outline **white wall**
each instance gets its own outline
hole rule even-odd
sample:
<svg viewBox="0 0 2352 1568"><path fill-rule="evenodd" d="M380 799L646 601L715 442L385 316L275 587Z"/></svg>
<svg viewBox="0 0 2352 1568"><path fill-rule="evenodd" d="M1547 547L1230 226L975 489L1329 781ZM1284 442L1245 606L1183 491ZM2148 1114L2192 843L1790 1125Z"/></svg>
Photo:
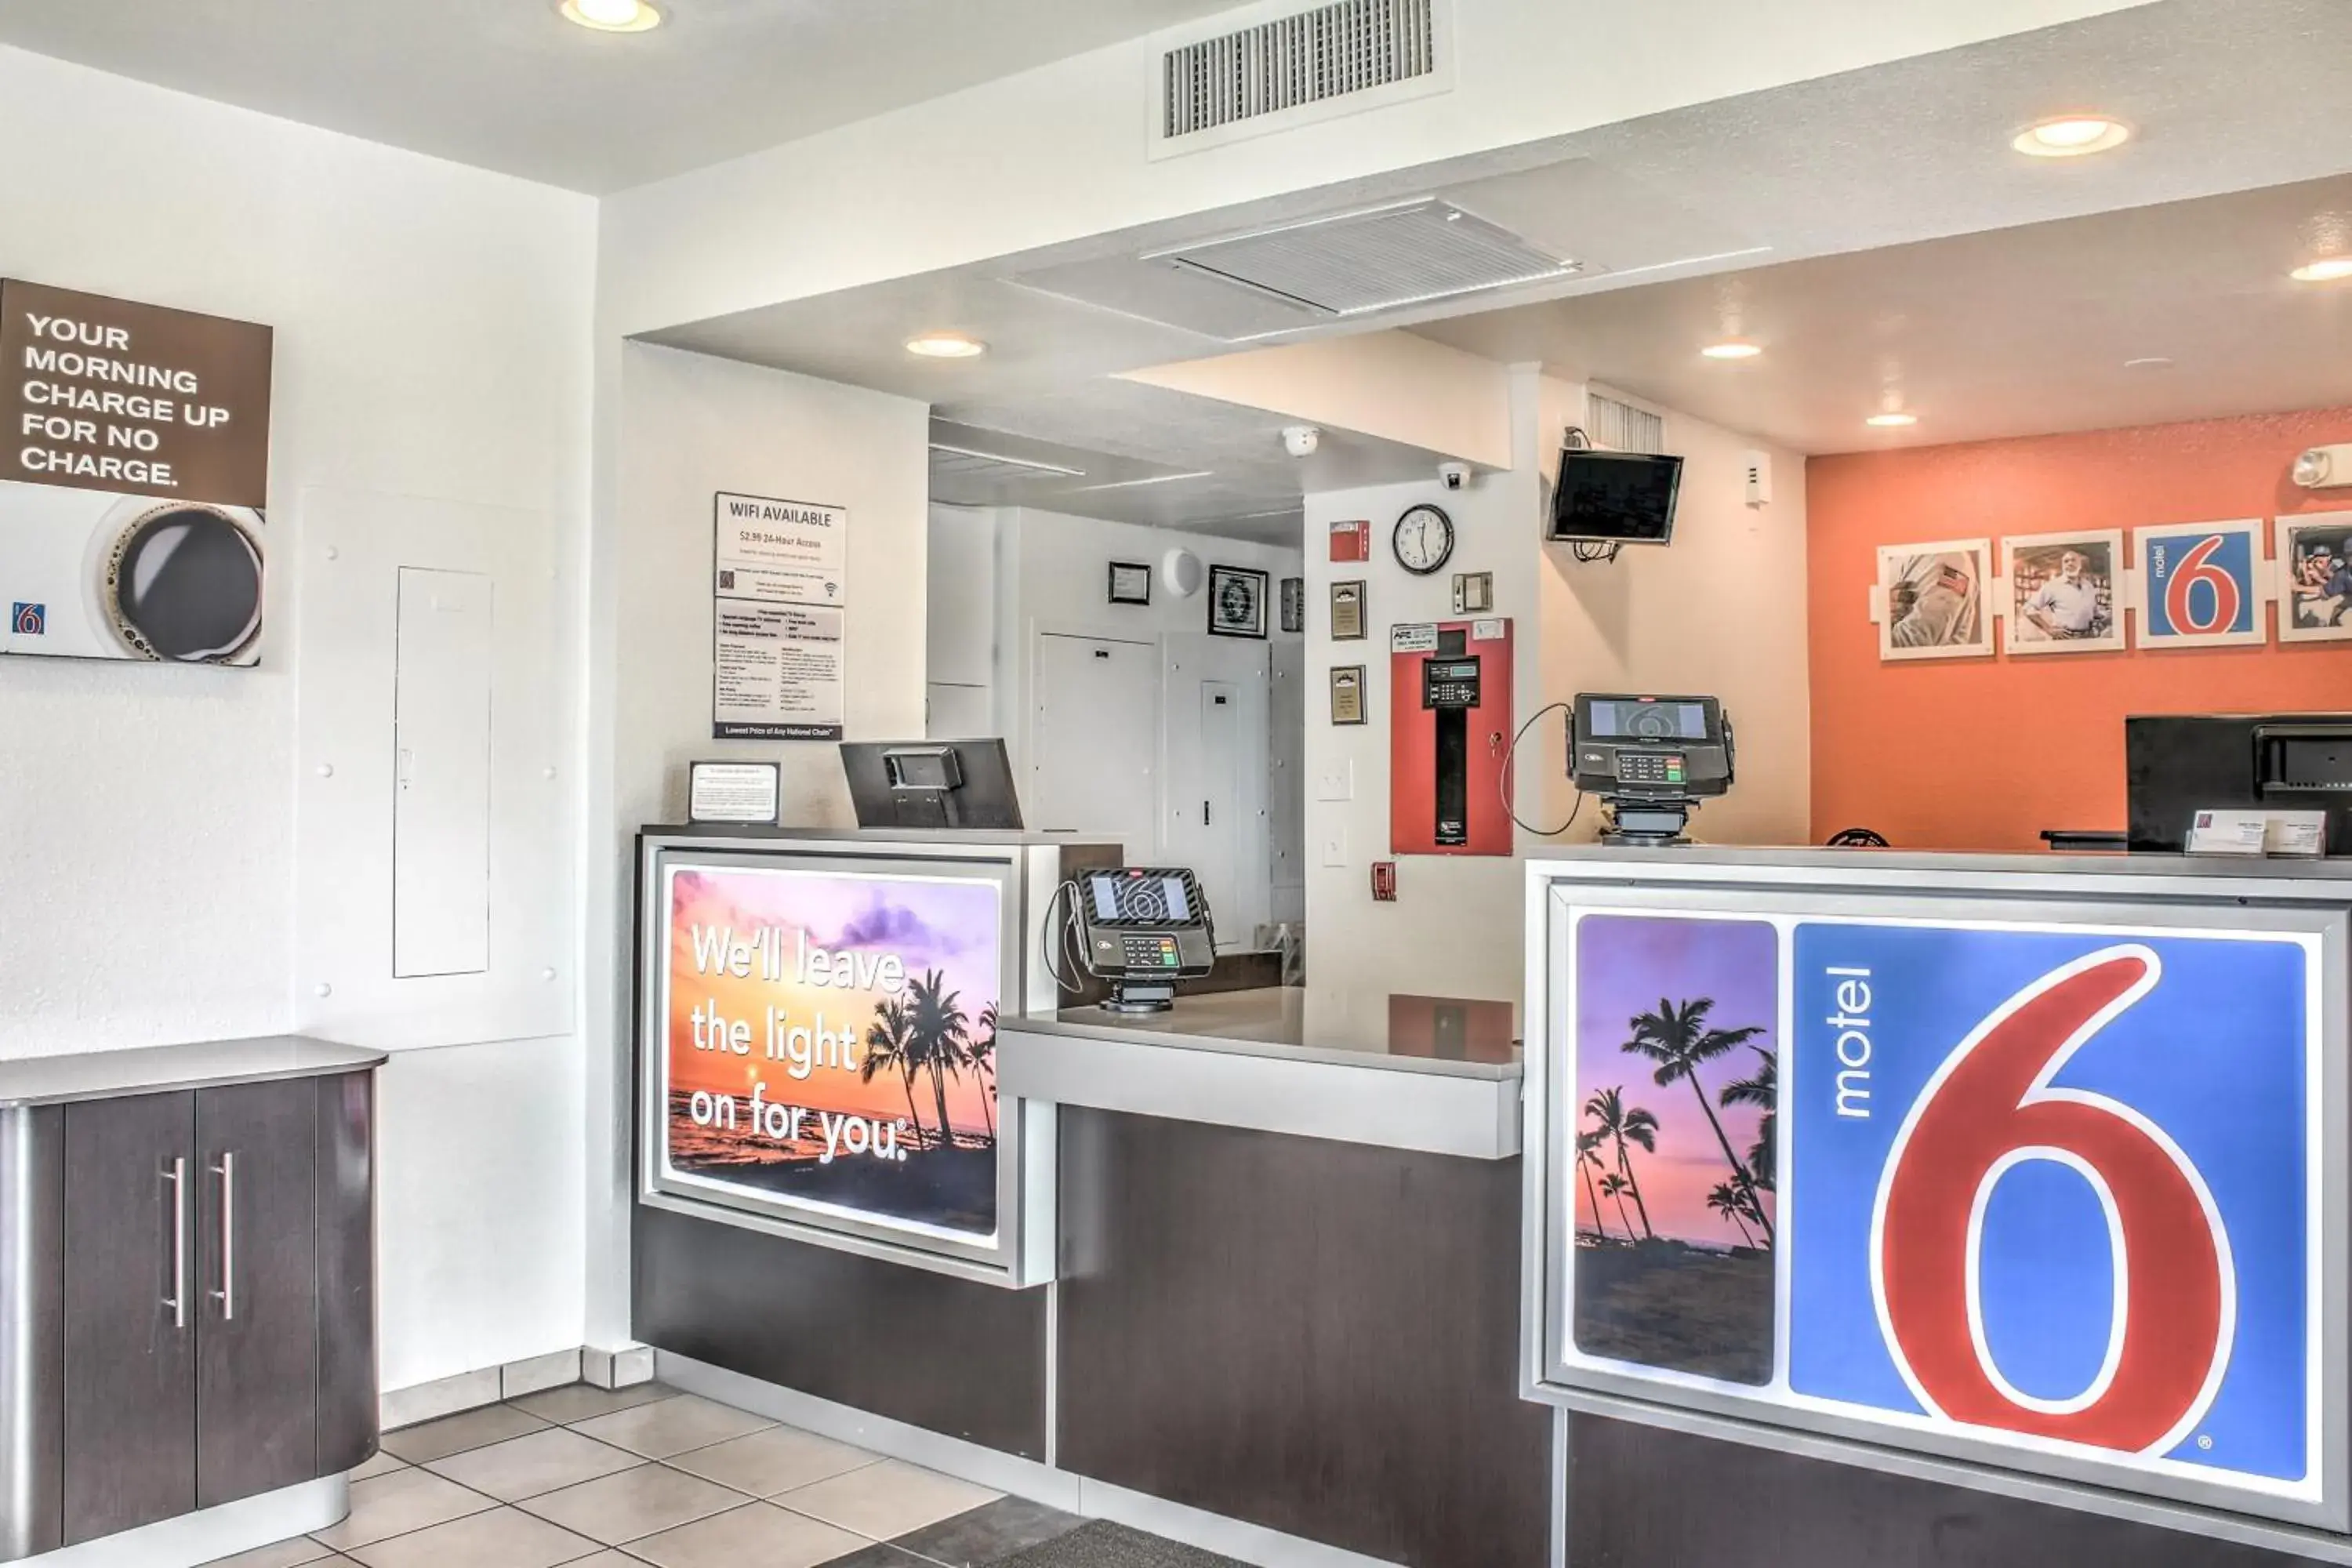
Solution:
<svg viewBox="0 0 2352 1568"><path fill-rule="evenodd" d="M632 844L639 827L684 819L687 763L702 758L754 758L782 763L782 821L803 826L854 823L837 752L832 743L711 739L713 504L720 489L846 508L845 727L850 739L919 738L924 731L929 409L924 405L742 363L634 342L614 349L607 428L613 433L613 490L600 510L593 561L591 769L587 847L588 1073L584 1110L588 1131L590 1343L611 1344L626 1339L630 1143Z"/></svg>
<svg viewBox="0 0 2352 1568"><path fill-rule="evenodd" d="M547 521L536 547L550 571L584 517L595 206L586 199L192 99L7 48L0 54L0 275L272 324L277 333L271 464L269 627L257 672L7 658L0 667L0 1058L283 1031L303 1021L292 970L298 750L294 630L305 605L302 496L311 487L436 498L530 512ZM382 1259L386 1289L381 1370L389 1388L580 1342L581 1249L576 1041L558 1038L402 1053L383 1074ZM549 691L570 732L576 689Z"/></svg>
<svg viewBox="0 0 2352 1568"><path fill-rule="evenodd" d="M1339 520L1370 519L1374 557L1369 563L1330 563L1327 549L1307 549L1307 983L1318 997L1393 991L1517 1001L1523 992L1521 859L1555 841L1525 828L1515 831L1517 858L1410 857L1400 860L1397 902L1371 900L1369 864L1389 856L1390 626L1449 617L1453 573L1494 570L1496 614L1515 620L1515 728L1581 689L1685 690L1720 695L1739 727L1739 781L1733 794L1697 815L1695 834L1722 843L1802 843L1808 828L1809 766L1802 460L1774 451L1776 500L1764 510L1746 506L1744 455L1758 443L1666 410L1666 446L1686 458L1675 544L1665 551L1627 549L1612 565L1577 563L1539 538L1564 426L1582 421L1584 389L1512 366L1514 465L1455 494L1429 482L1307 496L1310 547ZM1538 830L1564 823L1575 798L1566 781L1562 714L1548 714L1526 732L1512 769L1517 818ZM1442 505L1457 525L1457 550L1443 573L1419 579L1395 564L1388 535L1404 509L1425 500ZM1367 639L1335 643L1328 637L1328 583L1360 577L1367 581ZM1328 670L1359 662L1366 667L1364 726L1330 724ZM1562 842L1589 841L1600 826L1598 803L1588 802ZM1349 798L1321 798L1343 782ZM1336 841L1341 865L1325 864Z"/></svg>

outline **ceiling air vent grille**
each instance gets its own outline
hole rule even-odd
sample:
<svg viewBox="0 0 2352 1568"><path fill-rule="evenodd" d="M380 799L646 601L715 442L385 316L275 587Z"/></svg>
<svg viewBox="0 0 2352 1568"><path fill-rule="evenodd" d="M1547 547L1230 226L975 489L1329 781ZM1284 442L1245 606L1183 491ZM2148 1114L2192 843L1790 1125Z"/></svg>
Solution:
<svg viewBox="0 0 2352 1568"><path fill-rule="evenodd" d="M1571 276L1580 267L1438 198L1425 198L1148 254L1144 257L1325 316L1346 317L1476 291Z"/></svg>
<svg viewBox="0 0 2352 1568"><path fill-rule="evenodd" d="M1609 450L1662 456L1664 450L1664 426L1661 415L1588 390L1585 431L1592 445Z"/></svg>
<svg viewBox="0 0 2352 1568"><path fill-rule="evenodd" d="M1171 141L1437 73L1437 0L1339 0L1307 12L1169 50L1163 59L1161 139Z"/></svg>

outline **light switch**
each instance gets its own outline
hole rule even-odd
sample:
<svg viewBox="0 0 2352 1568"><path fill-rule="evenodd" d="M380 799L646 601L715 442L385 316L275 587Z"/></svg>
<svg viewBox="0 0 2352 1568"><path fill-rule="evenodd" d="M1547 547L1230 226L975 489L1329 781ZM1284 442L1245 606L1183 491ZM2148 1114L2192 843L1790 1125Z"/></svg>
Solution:
<svg viewBox="0 0 2352 1568"><path fill-rule="evenodd" d="M1349 863L1347 836L1345 827L1328 829L1323 836L1322 863L1325 868L1343 868Z"/></svg>

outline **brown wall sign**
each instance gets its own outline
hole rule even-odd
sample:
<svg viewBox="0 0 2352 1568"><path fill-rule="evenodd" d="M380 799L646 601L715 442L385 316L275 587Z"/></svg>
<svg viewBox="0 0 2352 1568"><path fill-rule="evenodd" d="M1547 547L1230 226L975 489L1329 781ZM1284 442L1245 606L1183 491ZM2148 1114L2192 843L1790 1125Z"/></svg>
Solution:
<svg viewBox="0 0 2352 1568"><path fill-rule="evenodd" d="M269 327L12 280L0 280L0 599L9 615L0 632L0 653L242 665L257 663L261 630L273 335Z"/></svg>
<svg viewBox="0 0 2352 1568"><path fill-rule="evenodd" d="M266 505L272 340L269 327L10 280L0 284L0 479L184 499L258 509Z"/></svg>

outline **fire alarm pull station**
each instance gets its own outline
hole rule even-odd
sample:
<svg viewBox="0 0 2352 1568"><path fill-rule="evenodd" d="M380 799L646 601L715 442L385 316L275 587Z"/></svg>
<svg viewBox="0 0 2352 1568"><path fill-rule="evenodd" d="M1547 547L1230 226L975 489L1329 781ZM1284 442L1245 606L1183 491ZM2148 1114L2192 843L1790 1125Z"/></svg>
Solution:
<svg viewBox="0 0 2352 1568"><path fill-rule="evenodd" d="M1394 627L1391 636L1391 852L1397 854L1508 855L1512 846L1510 825L1502 805L1501 773L1511 731L1512 642L1509 620L1498 618Z"/></svg>

